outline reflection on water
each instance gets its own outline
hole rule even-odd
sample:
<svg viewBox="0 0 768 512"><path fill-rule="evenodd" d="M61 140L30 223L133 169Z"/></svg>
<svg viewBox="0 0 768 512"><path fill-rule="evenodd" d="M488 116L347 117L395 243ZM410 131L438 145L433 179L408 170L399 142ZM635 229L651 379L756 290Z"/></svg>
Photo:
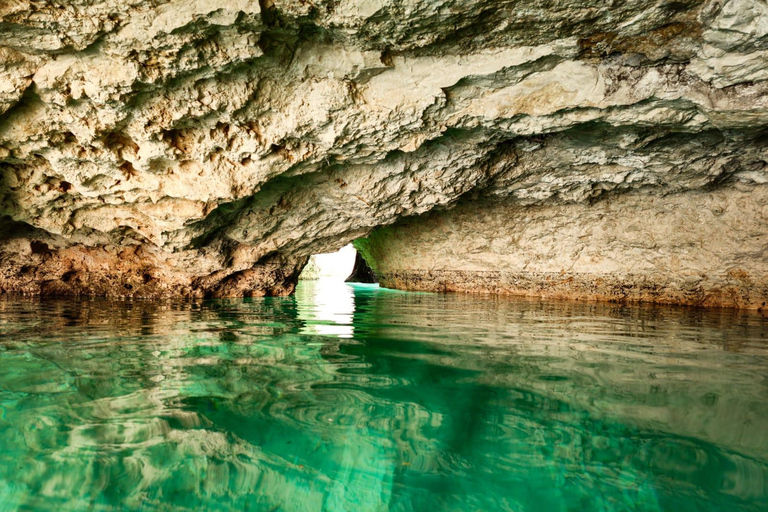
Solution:
<svg viewBox="0 0 768 512"><path fill-rule="evenodd" d="M342 279L320 277L319 282L306 284L298 287L296 291L296 298L298 317L304 324L300 334L336 335L341 338L352 338L354 330L353 326L355 306L353 286L345 283Z"/></svg>
<svg viewBox="0 0 768 512"><path fill-rule="evenodd" d="M304 282L295 297L177 304L2 300L0 308L0 511L228 510L279 511L768 511L768 326L762 317L745 312L574 304L395 292L372 286Z"/></svg>

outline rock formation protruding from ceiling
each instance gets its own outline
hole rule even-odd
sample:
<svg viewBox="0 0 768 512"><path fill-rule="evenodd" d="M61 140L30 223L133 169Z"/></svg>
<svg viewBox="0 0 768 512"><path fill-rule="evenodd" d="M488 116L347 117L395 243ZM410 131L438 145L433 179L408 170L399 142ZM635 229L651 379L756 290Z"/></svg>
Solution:
<svg viewBox="0 0 768 512"><path fill-rule="evenodd" d="M309 254L332 251L383 226L435 210L443 212L471 199L477 210L542 208L565 214L628 194L635 205L691 204L710 193L747 199L726 204L736 219L757 215L768 179L768 5L764 0L598 1L555 0L536 3L507 0L131 0L12 0L0 3L0 288L7 292L128 296L235 296L289 293ZM749 251L718 262L765 270L767 217L764 206L749 228ZM598 260L580 280L600 279ZM611 268L618 279L634 265L629 252L625 270ZM705 245L707 230L688 236ZM678 269L679 273L697 272L694 265ZM563 223L539 224L545 231Z"/></svg>

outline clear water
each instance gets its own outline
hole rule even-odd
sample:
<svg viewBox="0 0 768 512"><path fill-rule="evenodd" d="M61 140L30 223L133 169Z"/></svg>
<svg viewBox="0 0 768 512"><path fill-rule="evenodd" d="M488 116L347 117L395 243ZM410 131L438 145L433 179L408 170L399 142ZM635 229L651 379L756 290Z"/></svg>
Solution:
<svg viewBox="0 0 768 512"><path fill-rule="evenodd" d="M295 297L178 304L11 300L0 301L0 511L131 511L500 511L533 512L588 511L768 511L768 321L757 314L677 308L627 307L395 292L371 286L303 282Z"/></svg>

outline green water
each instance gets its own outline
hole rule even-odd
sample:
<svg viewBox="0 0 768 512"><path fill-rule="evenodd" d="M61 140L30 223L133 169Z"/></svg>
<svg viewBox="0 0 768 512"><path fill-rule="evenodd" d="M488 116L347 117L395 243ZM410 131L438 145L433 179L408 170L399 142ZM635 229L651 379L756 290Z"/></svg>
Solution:
<svg viewBox="0 0 768 512"><path fill-rule="evenodd" d="M592 305L396 292L363 285L302 282L295 297L171 304L140 302L1 300L0 305L0 511L431 511L503 511L528 512L593 511L768 511L768 322L757 314L731 311Z"/></svg>

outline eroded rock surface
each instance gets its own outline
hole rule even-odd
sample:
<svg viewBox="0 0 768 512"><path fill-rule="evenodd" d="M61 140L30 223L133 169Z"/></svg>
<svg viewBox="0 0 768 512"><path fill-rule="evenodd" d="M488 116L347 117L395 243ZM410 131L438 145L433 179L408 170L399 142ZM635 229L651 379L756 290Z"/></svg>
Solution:
<svg viewBox="0 0 768 512"><path fill-rule="evenodd" d="M695 192L657 197L636 193L613 195L593 204L542 205L526 207L508 199L465 201L452 210L430 213L424 218L402 221L393 226L380 229L358 244L371 262L376 262L376 273L383 285L396 288L559 297L624 302L651 302L692 305L763 308L768 297L768 262L760 256L765 250L765 227L768 222L768 186L753 190L723 189L712 192Z"/></svg>
<svg viewBox="0 0 768 512"><path fill-rule="evenodd" d="M503 203L505 208L566 213L606 210L626 193L641 212L659 212L670 197L692 206L701 197L745 197L740 203L726 202L732 217L749 223L749 256L720 259L719 276L743 267L746 257L758 272L767 257L765 216L752 218L768 176L768 5L763 0L603 1L556 0L537 4L507 0L226 0L40 1L12 0L0 4L0 235L0 291L57 294L234 296L289 293L308 255L333 250L403 218L452 208L461 197L472 196L478 208ZM693 231L683 234L703 244L711 230L684 218ZM626 258L623 269L610 269L618 281L634 267ZM737 304L756 306L754 286L742 284L750 299ZM598 266L583 276L587 283L609 271Z"/></svg>

